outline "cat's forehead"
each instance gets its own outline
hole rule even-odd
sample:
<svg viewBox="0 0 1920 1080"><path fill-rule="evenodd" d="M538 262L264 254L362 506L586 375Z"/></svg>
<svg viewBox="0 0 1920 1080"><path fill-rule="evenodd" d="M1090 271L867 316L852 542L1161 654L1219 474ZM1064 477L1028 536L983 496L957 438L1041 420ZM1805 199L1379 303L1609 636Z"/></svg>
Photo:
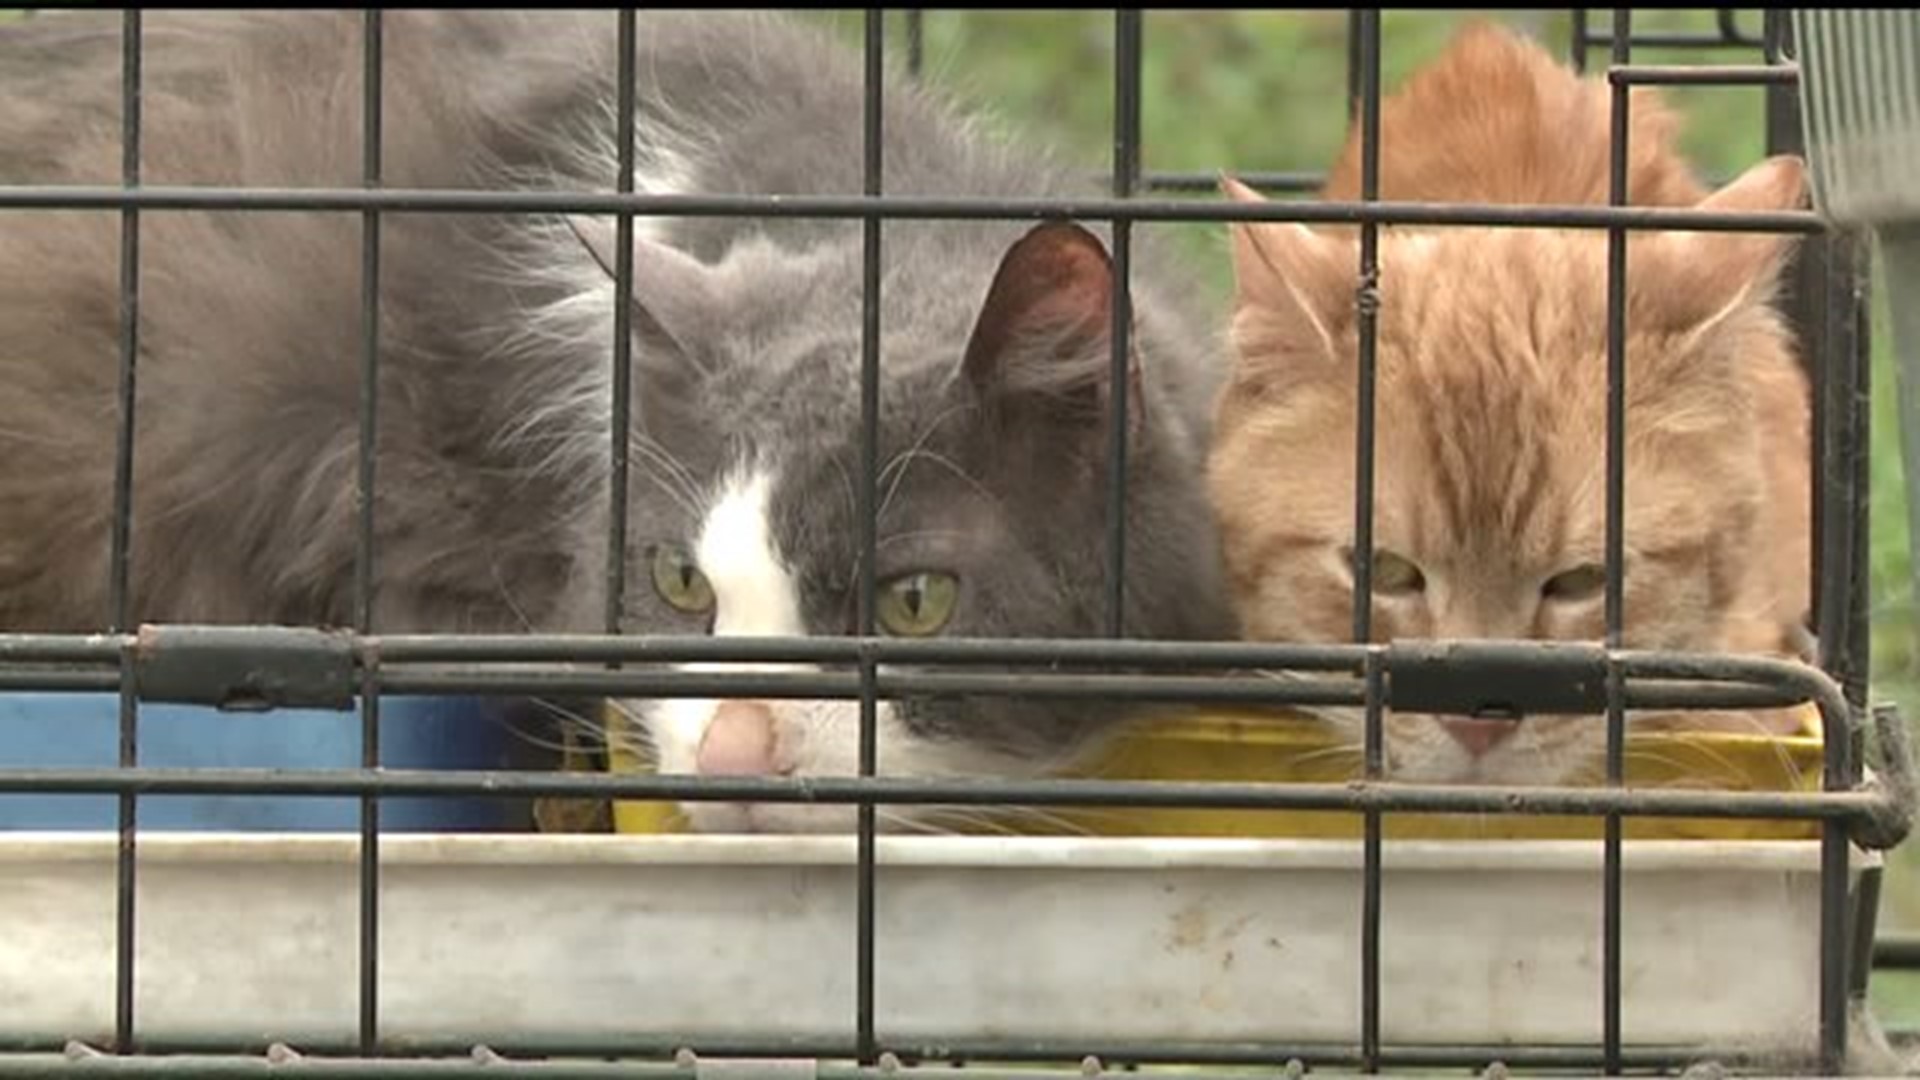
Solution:
<svg viewBox="0 0 1920 1080"><path fill-rule="evenodd" d="M785 344L783 352L763 352L716 372L706 385L699 420L725 436L737 455L748 451L780 460L857 457L866 423L862 345L858 332L847 335L821 335ZM877 360L874 438L881 452L895 452L912 442L940 441L953 430L956 408L965 404L953 379L959 360L902 347L912 343L882 341Z"/></svg>
<svg viewBox="0 0 1920 1080"><path fill-rule="evenodd" d="M1394 337L1433 364L1455 363L1460 350L1493 345L1510 354L1525 350L1557 381L1592 382L1604 376L1604 364L1592 360L1605 352L1608 343L1610 255L1606 234L1592 230L1543 230L1490 228L1389 234L1381 248L1380 326L1383 337ZM1621 312L1630 352L1663 357L1699 344L1700 338L1689 333L1703 322L1687 316L1690 292L1717 272L1711 261L1690 261L1668 257L1674 234L1632 234L1628 241ZM1741 322L1724 322L1719 329L1741 328Z"/></svg>
<svg viewBox="0 0 1920 1080"><path fill-rule="evenodd" d="M1510 355L1522 353L1548 365L1585 368L1584 356L1605 345L1608 257L1603 235L1570 231L1529 232L1515 229L1480 229L1455 232L1425 232L1391 238L1381 249L1381 332L1430 365L1458 366L1460 350L1495 346Z"/></svg>
<svg viewBox="0 0 1920 1080"><path fill-rule="evenodd" d="M846 518L861 487L867 392L875 393L872 464L888 507L898 513L914 506L921 493L968 491L969 458L979 449L977 399L962 371L963 358L1000 250L969 231L937 246L943 234L906 229L886 236L872 355L861 243L829 244L802 258L763 243L727 260L735 274L728 285L728 324L714 328L719 344L693 398L675 420L684 438L712 447L700 469L711 485L744 467L772 464L777 478L771 496L775 505L790 505L796 519Z"/></svg>
<svg viewBox="0 0 1920 1080"><path fill-rule="evenodd" d="M712 447L700 470L711 488L745 471L770 475L773 501L807 508L807 515L846 512L861 486L860 474L870 457L863 450L867 419L862 399L861 360L857 341L823 341L777 365L743 365L713 380L697 421L688 427L687 435ZM950 373L914 358L892 356L881 353L871 460L877 484L901 499L901 481L912 477L917 488L927 484L917 476L929 466L962 471L975 412Z"/></svg>

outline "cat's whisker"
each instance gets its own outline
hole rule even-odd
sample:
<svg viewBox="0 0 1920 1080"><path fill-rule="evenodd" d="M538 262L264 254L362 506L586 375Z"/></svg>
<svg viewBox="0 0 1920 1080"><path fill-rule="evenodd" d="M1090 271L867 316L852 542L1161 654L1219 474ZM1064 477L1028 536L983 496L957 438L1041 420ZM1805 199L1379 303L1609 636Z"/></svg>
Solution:
<svg viewBox="0 0 1920 1080"><path fill-rule="evenodd" d="M1015 835L1005 821L990 813L977 808L942 804L932 804L915 808L917 813L903 815L896 811L887 811L892 815L889 820L904 819L913 821L925 831L945 836L961 836L982 834L1000 836Z"/></svg>
<svg viewBox="0 0 1920 1080"><path fill-rule="evenodd" d="M1364 761L1364 746L1358 741L1342 745L1332 745L1301 752L1288 758L1290 763L1301 766L1310 766L1329 761L1337 763L1352 763L1356 768Z"/></svg>
<svg viewBox="0 0 1920 1080"><path fill-rule="evenodd" d="M1572 786L1588 787L1604 784L1606 777L1606 768L1603 756L1591 757L1582 756L1566 772L1566 783ZM1542 750L1539 754L1542 769L1549 765L1546 753Z"/></svg>
<svg viewBox="0 0 1920 1080"><path fill-rule="evenodd" d="M881 823L897 827L903 831L921 835L942 836L961 835L958 831L943 824L944 814L934 815L929 812L943 809L936 806L915 808L920 812L908 811L886 806L876 806L876 820Z"/></svg>
<svg viewBox="0 0 1920 1080"><path fill-rule="evenodd" d="M1753 734L1763 737L1775 761L1794 784L1798 785L1807 778L1806 773L1788 750L1779 732L1775 731L1757 714L1750 712L1741 712L1737 715L1743 726L1750 727Z"/></svg>
<svg viewBox="0 0 1920 1080"><path fill-rule="evenodd" d="M535 631L535 622L517 600L511 582L505 573L500 559L496 558L489 561L489 567L496 592L510 616L515 622L522 633L530 633Z"/></svg>
<svg viewBox="0 0 1920 1080"><path fill-rule="evenodd" d="M940 412L926 427L911 446L893 456L882 470L880 482L888 485L877 514L883 518L897 496L910 465L915 461L924 459L944 467L989 502L998 506L999 498L957 463L940 453L926 449L926 444L952 416L965 410L970 405L954 405Z"/></svg>
<svg viewBox="0 0 1920 1080"><path fill-rule="evenodd" d="M1126 812L1120 808L1106 807L1076 807L1070 814L1062 810L1037 807L1015 807L1016 816L1042 825L1055 832L1073 836L1088 837L1098 835L1088 822L1097 819L1112 822L1125 821Z"/></svg>
<svg viewBox="0 0 1920 1080"><path fill-rule="evenodd" d="M525 745L541 750L561 754L576 748L563 740L545 737L515 726L508 729L513 738Z"/></svg>
<svg viewBox="0 0 1920 1080"><path fill-rule="evenodd" d="M690 490L685 484L674 480L671 476L644 467L639 470L639 476L647 480L674 505L689 517L697 517L700 509L700 500L698 495ZM645 465L644 456L636 455L637 460L630 459L630 464Z"/></svg>
<svg viewBox="0 0 1920 1080"><path fill-rule="evenodd" d="M884 549L889 546L918 540L941 539L955 539L964 538L966 534L958 530L946 529L928 529L892 534L879 538L876 542L876 549Z"/></svg>
<svg viewBox="0 0 1920 1080"><path fill-rule="evenodd" d="M991 504L1000 505L1001 499L981 482L965 470L963 466L946 455L936 451L924 449L915 449L907 456L909 461L928 461L943 468ZM904 464L894 486L897 491L899 482L904 476L906 469Z"/></svg>
<svg viewBox="0 0 1920 1080"><path fill-rule="evenodd" d="M507 729L516 740L528 746L562 755L582 750L593 751L604 748L603 727L588 717L550 699L539 696L522 699L530 706L559 721L563 735L558 738L549 738L518 724L508 724ZM576 740L570 742L566 735L578 736Z"/></svg>
<svg viewBox="0 0 1920 1080"><path fill-rule="evenodd" d="M1633 763L1638 766L1664 768L1671 771L1672 775L1662 781L1659 786L1664 789L1706 789L1722 787L1738 779L1737 775L1729 776L1713 771L1710 766L1700 772L1690 771L1694 769L1701 769L1702 763L1696 760L1677 759L1665 757L1636 758Z"/></svg>
<svg viewBox="0 0 1920 1080"><path fill-rule="evenodd" d="M920 451L946 421L967 406L955 404L944 409L933 417L905 450L895 453L882 467L876 478L876 484L891 484L880 505L883 512L897 489L898 475L910 461L913 455Z"/></svg>
<svg viewBox="0 0 1920 1080"><path fill-rule="evenodd" d="M1027 834L1022 825L1036 825L1050 832L1083 837L1096 835L1091 828L1074 820L1072 816L1052 808L1010 804L994 807L990 810L974 810L959 819L970 825L990 830L999 835L1017 836ZM1074 813L1085 817L1087 812L1081 808L1075 808ZM1121 816L1109 809L1110 819Z"/></svg>
<svg viewBox="0 0 1920 1080"><path fill-rule="evenodd" d="M646 730L646 719L643 713L627 700L619 698L605 699L605 707L614 714L619 731L644 734Z"/></svg>
<svg viewBox="0 0 1920 1080"><path fill-rule="evenodd" d="M629 462L649 467L648 472L681 510L691 517L698 517L703 502L699 485L691 471L665 447L650 437L636 431L629 437Z"/></svg>
<svg viewBox="0 0 1920 1080"><path fill-rule="evenodd" d="M565 720L567 734L575 740L573 748L583 750L594 755L604 757L616 751L624 750L630 753L648 767L652 765L650 747L635 741L634 734L623 729L611 729L595 719L576 715L570 720Z"/></svg>
<svg viewBox="0 0 1920 1080"><path fill-rule="evenodd" d="M629 432L628 444L629 452L645 452L647 459L662 469L671 478L680 485L682 492L691 503L699 503L700 485L693 470L684 463L663 443L643 431L635 429Z"/></svg>
<svg viewBox="0 0 1920 1080"><path fill-rule="evenodd" d="M690 516L697 516L701 504L700 487L696 480L661 447L651 440L636 434L629 442L627 460L630 469L637 470L675 503L678 508Z"/></svg>
<svg viewBox="0 0 1920 1080"><path fill-rule="evenodd" d="M1551 777L1559 771L1553 755L1543 739L1537 737L1527 738L1523 744L1534 762L1536 776ZM1516 733L1515 738L1520 738L1525 733Z"/></svg>
<svg viewBox="0 0 1920 1080"><path fill-rule="evenodd" d="M1288 706L1289 711L1318 722L1342 732L1352 731L1356 745L1362 745L1364 740L1365 710L1354 706L1307 704Z"/></svg>

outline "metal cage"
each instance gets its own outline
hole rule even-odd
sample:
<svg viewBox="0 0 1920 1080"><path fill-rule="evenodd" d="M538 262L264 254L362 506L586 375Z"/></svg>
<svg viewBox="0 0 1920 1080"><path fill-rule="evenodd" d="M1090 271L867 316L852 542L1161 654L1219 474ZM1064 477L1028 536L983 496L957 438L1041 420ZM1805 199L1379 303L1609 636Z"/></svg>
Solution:
<svg viewBox="0 0 1920 1080"><path fill-rule="evenodd" d="M5 1046L0 1077L78 1073L252 1075L299 1056L279 1045L171 1046L143 1038L134 994L142 798L183 793L341 795L359 800L359 1036L351 1045L300 1047L303 1053L341 1056L327 1075L403 1076L463 1047L398 1046L383 1037L378 974L383 800L405 795L572 796L858 803L857 1004L842 1041L693 1047L694 1057L661 1042L565 1047L566 1056L653 1055L654 1061L579 1066L533 1059L556 1048L502 1042L434 1067L435 1075L692 1076L730 1055L845 1059L809 1074L871 1078L911 1060L963 1059L1286 1067L1557 1066L1622 1070L1685 1065L1685 1058L1622 1047L1621 822L1632 814L1818 820L1823 838L1819 1069L1837 1070L1847 1051L1849 1012L1864 995L1876 876L1849 891L1849 844L1884 849L1905 834L1905 732L1896 718L1867 707L1868 346L1864 246L1807 212L1744 215L1625 207L1627 91L1638 84L1764 86L1769 151L1799 148L1796 78L1785 11L1766 10L1756 31L1733 9L1719 9L1716 34L1638 34L1626 8L1601 21L1575 8L1569 54L1583 69L1604 63L1614 100L1613 206L1577 208L1379 202L1379 139L1366 139L1361 202L1231 205L1179 196L1211 186L1213 177L1145 171L1141 143L1142 12L1115 11L1111 199L889 198L878 152L885 13L866 13L865 195L854 197L661 196L633 192L635 12L608 16L621 39L621 191L613 195L403 190L382 184L382 12L365 13L363 187L338 189L234 190L145 186L141 181L141 12L124 13L124 184L90 188L0 187L0 211L90 210L121 218L121 310L138 311L141 216L176 210L320 210L359 215L364 224L357 626L350 632L130 626L127 590L138 320L124 319L112 609L97 636L0 635L0 689L119 694L120 768L25 770L0 761L0 793L116 795L118 801L115 1026L110 1042ZM1041 219L1061 215L1111 223L1114 268L1128 281L1133 226L1148 222L1310 221L1357 225L1361 239L1354 641L1368 642L1373 479L1374 293L1380 227L1395 224L1603 229L1609 237L1607 642L1589 648L1489 643L1452 650L1433 673L1431 651L1408 643L1310 647L1122 641L1124 496L1108 499L1108 640L905 642L873 635L880 243L883 222L914 219ZM633 215L844 217L865 223L861 634L841 639L639 639L620 636L630 338L623 307L613 346L616 412L608 446L614 479L607 635L578 638L386 636L373 624L375 435L381 216L391 211L617 214L622 291L630 282ZM875 804L891 802L1304 807L1350 811L1365 818L1361 1028L1343 1044L1214 1046L1035 1044L903 1045L875 1027ZM1776 662L1622 650L1625 257L1627 232L1648 227L1806 233L1787 308L1814 364L1817 672ZM1383 1042L1380 1026L1382 814L1424 809L1604 816L1603 1039L1590 1050L1547 1047L1405 1047ZM894 691L959 691L1279 703L1309 700L1366 706L1366 782L1292 787L1104 781L958 782L876 779L876 701ZM750 692L759 696L856 698L862 703L861 778L697 781L675 777L379 770L383 698L450 693L669 696ZM1573 702L1607 723L1609 787L1581 790L1422 786L1381 781L1383 708L1471 698L1493 683ZM1807 796L1624 790L1624 708L1776 705L1815 702L1826 731L1824 792ZM359 709L364 768L303 774L141 768L137 751L141 706L158 702ZM1348 18L1348 105L1366 132L1377 133L1381 96L1381 12L1355 9ZM823 670L799 675L710 676L654 670L654 665L695 660L812 662ZM1742 61L1702 67L1634 63L1637 46L1721 47ZM1114 422L1107 445L1110 482L1123 482L1128 432ZM1125 291L1114 308L1114 372L1123 372L1129 325ZM1247 175L1268 191L1309 190L1315 175ZM922 12L904 12L909 68L922 62ZM1035 662L1077 669L1055 675L995 675L994 665ZM1885 740L1887 776L1871 782L1863 767L1873 740ZM1232 674L1254 666L1309 675L1289 684ZM951 671L882 673L895 660Z"/></svg>

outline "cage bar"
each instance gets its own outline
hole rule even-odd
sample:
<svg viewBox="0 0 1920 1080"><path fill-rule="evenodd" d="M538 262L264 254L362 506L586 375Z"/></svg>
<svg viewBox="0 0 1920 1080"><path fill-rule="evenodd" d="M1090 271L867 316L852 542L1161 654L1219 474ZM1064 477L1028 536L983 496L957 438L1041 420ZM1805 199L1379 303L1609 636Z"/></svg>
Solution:
<svg viewBox="0 0 1920 1080"><path fill-rule="evenodd" d="M358 796L377 791L384 796L592 797L713 802L990 806L1055 806L1425 813L1508 814L1592 817L1615 813L1639 816L1831 822L1845 838L1853 826L1902 813L1900 801L1885 792L1869 790L1808 793L1419 784L1398 782L1289 783L1089 780L1016 781L838 777L745 779L643 774L594 774L475 770L309 770L296 773L244 768L146 768L134 773L113 768L0 768L0 793L76 794Z"/></svg>
<svg viewBox="0 0 1920 1080"><path fill-rule="evenodd" d="M1625 459L1627 233L1619 228L1608 232L1606 476L1605 631L1609 649L1624 645ZM1622 1072L1622 922L1623 822L1618 814L1610 814L1605 819L1603 881L1602 1039L1605 1070L1611 1076ZM1628 163L1631 101L1625 81L1612 83L1609 176L1609 205L1622 206L1630 202ZM1624 779L1625 713L1619 668L1609 664L1606 681L1606 780L1609 787L1620 788ZM1623 67L1631 62L1632 9L1613 9L1612 64Z"/></svg>
<svg viewBox="0 0 1920 1080"><path fill-rule="evenodd" d="M1173 199L1079 199L886 196L786 196L769 203L761 196L517 192L452 189L248 188L145 186L138 190L80 185L49 187L0 185L0 210L69 209L222 210L240 212L377 209L407 213L596 214L630 213L668 216L836 219L885 216L889 220L1041 220L1063 217L1100 221L1205 223L1251 221L1283 221L1345 225L1435 225L1602 230L1612 229L1819 234L1828 226L1812 211L1734 212L1649 207L1567 206L1411 202L1277 201L1255 204Z"/></svg>
<svg viewBox="0 0 1920 1080"><path fill-rule="evenodd" d="M625 299L633 295L633 214L621 211L616 217L614 322L612 348L610 446L606 568L605 627L610 636L621 632L627 582L627 510L630 497L631 426L633 343L631 328L632 307ZM616 39L619 53L616 77L617 171L615 189L622 195L633 194L636 147L636 81L635 66L636 26L634 9L624 7L617 12Z"/></svg>
<svg viewBox="0 0 1920 1080"><path fill-rule="evenodd" d="M121 232L119 298L120 333L119 421L115 467L111 546L109 627L116 631L127 631L134 609L130 592L132 491L134 476L137 361L139 349L140 251L140 219L137 207L121 209ZM136 858L138 807L136 795L126 792L119 801L116 879L115 1049L123 1054L135 1049ZM122 18L122 191L131 191L141 183L142 65L142 19L140 11L129 8ZM119 691L119 766L125 770L138 767L138 703L131 684L131 663L123 653Z"/></svg>
<svg viewBox="0 0 1920 1080"><path fill-rule="evenodd" d="M1697 1049L1624 1046L1621 1028L1621 833L1624 814L1822 821L1821 1064L1836 1069L1846 1049L1846 1004L1865 984L1847 884L1849 846L1900 809L1894 793L1861 786L1866 679L1867 375L1863 249L1810 213L1714 213L1627 205L1627 88L1640 85L1764 86L1771 149L1798 145L1786 131L1797 81L1784 14L1769 10L1761 36L1745 32L1734 9L1718 9L1715 34L1634 31L1627 8L1598 30L1575 8L1569 54L1577 67L1598 44L1612 47L1613 139L1608 207L1443 206L1378 200L1379 12L1349 11L1347 99L1363 133L1362 197L1355 203L1226 204L1150 196L1212 188L1213 176L1142 169L1143 14L1116 10L1112 198L1062 199L895 198L882 193L883 12L865 12L864 184L860 197L667 196L635 194L635 12L619 12L620 173L614 194L389 190L381 175L381 13L365 14L362 188L293 190L141 185L141 13L123 19L121 186L0 187L0 208L115 211L121 218L121 366L108 636L0 635L0 689L117 690L120 714L119 768L0 771L0 791L117 795L114 1051L148 1074L259 1075L272 1065L234 1057L164 1060L146 1055L177 1048L134 1038L136 800L154 794L348 795L360 798L359 1040L327 1051L358 1056L323 1066L358 1075L412 1075L404 1058L465 1051L463 1045L388 1045L378 1036L379 799L400 795L537 795L855 804L859 811L856 1015L850 1040L702 1047L703 1053L852 1058L858 1065L820 1064L827 1080L867 1080L885 1069L874 1016L876 807L917 804L1341 809L1365 815L1361 1031L1355 1044L1086 1046L995 1040L939 1045L889 1032L885 1048L912 1058L1062 1061L1092 1049L1109 1066L1159 1062L1380 1067L1506 1064L1624 1069L1689 1063ZM634 214L860 219L864 228L859 635L842 639L621 639L632 346L627 305L616 304L606 636L376 636L374 489L378 418L380 215L392 213L596 213L616 216L616 287L632 287ZM1109 637L1123 635L1131 227L1138 222L1296 221L1359 225L1360 419L1356 443L1354 644L1324 647L1124 641L896 641L874 637L881 237L886 220L1039 220L1065 216L1112 223L1115 282L1107 529ZM1392 703L1393 652L1370 641L1377 228L1392 224L1591 228L1608 232L1607 649L1607 787L1587 791L1385 782L1382 711ZM130 626L135 375L139 340L139 223L144 213L338 211L362 216L362 381L354 652L362 723L361 769L280 774L244 769L185 771L139 767L138 707L151 700ZM1823 671L1805 674L1759 660L1624 649L1625 249L1634 229L1780 232L1810 236L1796 294L1818 367L1814 443L1829 490L1816 499L1815 586ZM1380 1039L1381 814L1391 812L1580 814L1605 818L1603 1032L1597 1047L1406 1047ZM1363 782L1283 785L1099 781L929 781L876 777L878 700L899 693L961 693L1042 698L1360 705L1367 711ZM391 694L548 694L559 689L614 694L857 698L860 703L860 776L807 781L380 769L380 698ZM1820 794L1628 790L1621 785L1627 707L1764 707L1809 700L1819 705L1828 742ZM475 1061L489 1075L692 1076L685 1065ZM1696 66L1630 63L1632 47L1761 48L1765 62ZM882 662L967 667L1031 664L1146 667L1160 674L879 671ZM714 675L621 667L696 661L819 663L818 673ZM679 1047L638 1039L610 1048L527 1040L526 1052L665 1053ZM924 64L924 11L906 11L906 69L917 78ZM1276 171L1246 177L1268 191L1310 191L1320 176ZM51 1060L0 1056L0 1075L40 1075ZM1911 943L1887 940L1872 948L1876 963L1912 961ZM1315 676L1282 682L1258 674L1269 667ZM989 1080L1050 1074L970 1069Z"/></svg>
<svg viewBox="0 0 1920 1080"><path fill-rule="evenodd" d="M863 262L859 524L860 571L859 576L858 630L863 639L875 636L879 448L882 218L874 214L863 221ZM856 1043L861 1064L877 1061L878 1045L875 1029L876 805L864 799L858 805L858 836L856 962ZM882 194L884 133L883 114L884 26L882 9L868 9L865 15L863 149L863 183L866 196L877 198ZM878 672L871 658L863 657L860 664L859 765L861 779L873 778L878 770Z"/></svg>
<svg viewBox="0 0 1920 1080"><path fill-rule="evenodd" d="M375 575L375 519L378 434L381 235L380 210L371 208L363 212L361 284L362 354L358 444L358 493L359 531L356 552L356 625L363 635L374 632L377 581ZM360 829L358 982L361 1053L371 1053L379 1038L379 890L380 806L377 792L367 792L360 804ZM383 183L383 12L372 8L362 15L362 133L363 185L372 190ZM380 766L380 703L371 666L363 675L360 699L362 767L371 770Z"/></svg>
<svg viewBox="0 0 1920 1080"><path fill-rule="evenodd" d="M1358 340L1357 369L1352 624L1354 642L1365 643L1372 639L1372 578L1376 433L1377 326L1379 267L1378 226L1363 222L1360 231L1358 276L1355 296ZM1363 821L1363 875L1361 959L1362 1069L1370 1074L1379 1070L1381 987L1382 823L1380 813L1369 810ZM1355 67L1361 138L1361 202L1379 199L1381 90L1380 22L1378 9L1357 9L1352 28L1358 37ZM1368 781L1378 781L1384 770L1383 672L1376 658L1366 671L1364 774Z"/></svg>
<svg viewBox="0 0 1920 1080"><path fill-rule="evenodd" d="M1113 289L1110 308L1110 359L1109 370L1106 526L1107 637L1125 637L1125 596L1128 429L1132 316L1131 293L1132 239L1131 222L1115 220L1112 227ZM1112 193L1117 200L1131 199L1141 166L1141 134L1142 16L1139 10L1118 9L1114 17L1115 67Z"/></svg>
<svg viewBox="0 0 1920 1080"><path fill-rule="evenodd" d="M907 40L907 68L910 75L917 79L922 76L924 67L925 9L908 9L904 12Z"/></svg>
<svg viewBox="0 0 1920 1080"><path fill-rule="evenodd" d="M205 1077L214 1080L276 1076L295 1070L311 1075L369 1080L409 1080L424 1075L481 1080L521 1077L556 1080L694 1080L692 1068L662 1060L592 1061L542 1061L539 1057L626 1058L666 1056L678 1048L668 1042L638 1040L614 1045L591 1042L533 1042L488 1046L491 1056L463 1043L386 1047L379 1058L318 1056L333 1050L314 1048L298 1064L270 1064L266 1046L232 1054L191 1046L178 1056L155 1053L126 1059L134 1075ZM967 1066L969 1080L1085 1080L1089 1072L1057 1065L1075 1056L1097 1058L1102 1067L1098 1075L1134 1071L1134 1065L1198 1065L1182 1072L1193 1080L1240 1080L1248 1067L1274 1068L1274 1063L1298 1062L1302 1070L1358 1068L1361 1057L1356 1046L1283 1043L1223 1047L1215 1044L1101 1047L1108 1053L1082 1054L1079 1044L984 1041L940 1046L921 1063L866 1067L843 1063L853 1054L843 1045L777 1041L715 1045L696 1057L715 1060L754 1059L775 1064L818 1058L807 1074L818 1080L873 1080L951 1070L950 1062L977 1060L995 1064ZM1554 1070L1593 1069L1599 1062L1590 1052L1563 1046L1389 1046L1381 1048L1382 1066L1409 1070L1501 1066ZM1636 1071L1678 1071L1700 1062L1698 1047L1635 1047L1622 1052L1623 1065ZM60 1049L35 1048L22 1057L0 1057L0 1077L45 1077L52 1070L81 1071ZM1779 1064L1754 1055L1730 1052L1712 1059L1727 1068L1746 1068ZM1004 1063L1038 1062L1013 1068Z"/></svg>

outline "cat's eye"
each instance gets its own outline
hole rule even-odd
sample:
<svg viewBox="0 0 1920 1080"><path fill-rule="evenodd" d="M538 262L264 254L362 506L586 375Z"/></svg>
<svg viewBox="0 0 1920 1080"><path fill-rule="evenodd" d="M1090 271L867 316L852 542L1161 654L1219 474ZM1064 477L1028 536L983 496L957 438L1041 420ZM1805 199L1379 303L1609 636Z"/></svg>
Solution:
<svg viewBox="0 0 1920 1080"><path fill-rule="evenodd" d="M1371 582L1374 592L1397 596L1407 596L1423 591L1426 583L1424 575L1420 568L1409 559L1387 550L1376 549L1372 555ZM1346 548L1346 560L1351 565L1353 551Z"/></svg>
<svg viewBox="0 0 1920 1080"><path fill-rule="evenodd" d="M1542 585L1542 595L1549 599L1565 602L1578 602L1594 599L1602 593L1606 584L1606 570L1603 565L1590 563L1581 565L1553 576Z"/></svg>
<svg viewBox="0 0 1920 1080"><path fill-rule="evenodd" d="M688 614L706 614L714 608L715 598L709 581L684 550L672 545L658 545L653 548L651 555L651 578L656 591L671 607Z"/></svg>
<svg viewBox="0 0 1920 1080"><path fill-rule="evenodd" d="M922 571L897 576L881 584L876 597L875 619L888 634L904 637L925 637L939 632L952 617L958 594L958 581L953 575L939 572Z"/></svg>

